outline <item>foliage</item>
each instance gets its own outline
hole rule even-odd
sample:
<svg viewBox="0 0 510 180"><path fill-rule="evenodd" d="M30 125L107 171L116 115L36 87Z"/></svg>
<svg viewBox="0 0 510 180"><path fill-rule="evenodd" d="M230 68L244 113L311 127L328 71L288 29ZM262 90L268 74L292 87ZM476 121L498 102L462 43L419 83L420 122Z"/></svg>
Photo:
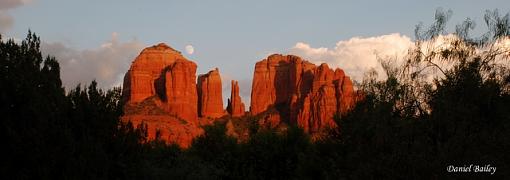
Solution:
<svg viewBox="0 0 510 180"><path fill-rule="evenodd" d="M18 45L13 40L9 40L0 42L0 103L2 113L0 132L4 142L0 172L3 179L51 179L55 178L76 179L103 179L117 177L130 177L139 163L142 147L139 143L141 132L130 125L119 123L119 117L123 111L119 102L121 90L116 88L105 92L97 88L97 82L92 82L85 90L79 86L71 90L66 94L61 82L59 65L55 58L47 57L43 59L39 49L40 39L34 34L29 31L27 38Z"/></svg>
<svg viewBox="0 0 510 180"><path fill-rule="evenodd" d="M436 14L436 22L424 33L418 25L416 45L409 53L402 65L391 64L394 60L381 60L388 77L385 81L377 81L373 72L367 75L361 87L366 98L356 106L354 110L345 117L337 118L340 127L331 134L345 149L344 157L358 170L350 173L353 178L402 178L412 177L437 178L445 176L462 175L468 177L475 175L488 176L488 173L447 173L447 165L462 166L472 164L497 166L496 177L509 176L508 163L510 159L506 152L510 144L508 140L510 116L508 109L510 102L509 79L510 75L508 67L510 49L503 44L509 42L508 15L500 17L497 11L488 11L485 17L489 32L478 38L469 38L468 31L474 27L473 22L469 19L457 27L457 32L449 36L444 29L451 12L446 13L439 10Z"/></svg>

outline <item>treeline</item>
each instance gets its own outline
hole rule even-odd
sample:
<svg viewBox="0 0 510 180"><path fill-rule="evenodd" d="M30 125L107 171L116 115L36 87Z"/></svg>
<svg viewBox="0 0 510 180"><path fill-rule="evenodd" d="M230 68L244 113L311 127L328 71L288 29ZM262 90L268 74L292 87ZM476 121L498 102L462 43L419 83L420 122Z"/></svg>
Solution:
<svg viewBox="0 0 510 180"><path fill-rule="evenodd" d="M128 125L119 123L119 117L123 111L119 102L121 93L120 88L115 88L106 92L98 89L95 81L82 90L80 85L66 94L61 82L59 64L54 57L42 57L40 50L40 39L34 34L29 32L25 40L18 44L11 40L0 39L0 112L1 116L0 133L2 144L0 172L3 179L53 179L58 178L71 179L126 178L141 165L137 160L141 155L143 146L139 144L142 133Z"/></svg>
<svg viewBox="0 0 510 180"><path fill-rule="evenodd" d="M117 88L106 91L98 89L94 81L85 87L79 86L67 92L62 87L59 64L54 57L42 57L39 47L41 39L29 31L26 39L19 44L11 40L0 40L0 135L3 139L0 166L1 179L411 179L442 179L446 177L476 178L485 177L501 178L510 176L509 166L510 134L510 72L508 68L510 49L504 45L510 41L510 19L508 15L500 16L497 11L488 11L485 17L488 32L479 38L470 38L468 34L475 24L469 19L456 27L455 36L446 36L445 25L450 14L438 10L435 22L426 30L417 29L417 37L415 46L404 59L404 64L392 64L394 59L380 59L388 78L382 81L378 80L375 72L369 73L360 86L364 98L348 115L335 117L339 126L330 130L328 138L312 143L310 137L297 127L291 127L284 132L250 126L250 139L240 142L226 134L225 124L219 123L206 127L204 135L194 140L192 146L186 150L157 140L149 142L145 141L145 130L120 122L119 118L122 114L121 89ZM470 164L497 167L496 173L448 173L447 166L465 166ZM448 48L437 48L427 44L440 39L445 42Z"/></svg>

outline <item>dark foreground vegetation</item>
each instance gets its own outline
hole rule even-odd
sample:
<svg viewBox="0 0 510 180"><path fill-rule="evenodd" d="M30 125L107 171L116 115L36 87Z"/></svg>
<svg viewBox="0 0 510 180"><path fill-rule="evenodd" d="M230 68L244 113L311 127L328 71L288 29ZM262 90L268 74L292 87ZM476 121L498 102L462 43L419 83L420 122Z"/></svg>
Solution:
<svg viewBox="0 0 510 180"><path fill-rule="evenodd" d="M186 150L158 141L146 142L143 135L145 131L119 121L122 111L120 88L105 91L98 89L94 81L84 89L80 86L66 92L62 86L59 65L56 59L49 57L43 58L39 49L40 39L31 32L20 45L11 40L0 40L0 136L2 140L0 166L0 179L412 179L441 179L445 177L490 177L499 179L510 176L510 75L508 67L510 52L497 44L510 35L510 19L508 15L502 17L495 11L488 11L485 17L488 33L479 38L469 38L469 32L475 25L469 19L457 26L455 33L459 38L450 38L448 48L437 48L427 45L427 41L443 38L445 24L450 14L438 10L435 23L425 31L418 27L416 45L409 53L402 65L394 65L391 58L380 58L388 78L383 81L377 81L375 73L368 73L360 87L365 97L350 114L337 118L339 127L332 130L324 140L312 143L307 135L299 128L291 127L284 133L255 127L247 141L241 143L225 134L226 126L220 122L206 128L206 133L195 140L191 148ZM496 173L448 173L447 166L467 166L471 164L498 167ZM436 73L434 80L427 79L430 73Z"/></svg>

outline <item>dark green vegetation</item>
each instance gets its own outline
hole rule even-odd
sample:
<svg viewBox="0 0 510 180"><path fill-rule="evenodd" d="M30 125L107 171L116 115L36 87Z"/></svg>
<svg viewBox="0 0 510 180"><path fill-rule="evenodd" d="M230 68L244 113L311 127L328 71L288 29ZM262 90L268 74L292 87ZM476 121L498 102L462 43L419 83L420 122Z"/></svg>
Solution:
<svg viewBox="0 0 510 180"><path fill-rule="evenodd" d="M375 179L441 179L445 176L456 177L460 176L478 178L491 175L487 173L447 173L447 165L462 166L472 164L497 166L494 178L509 177L510 145L510 74L507 66L500 66L501 62L509 64L509 51L493 45L510 35L510 16L500 17L496 11L489 11L485 17L489 32L480 38L469 38L468 33L473 27L473 22L469 20L456 27L456 33L460 38L449 39L450 48L435 48L427 45L426 41L442 38L449 14L438 11L435 22L426 32L417 27L417 42L402 66L392 65L389 60L381 60L389 78L383 81L377 81L374 74L369 74L360 87L365 97L348 115L336 118L340 126L332 131L326 140L312 143L300 128L290 127L285 133L256 127L252 121L244 124L250 128L250 138L241 143L225 134L225 123L217 123L206 128L206 134L196 139L190 149L186 150L158 141L144 143L144 131L118 121L122 113L119 88L103 91L97 88L95 81L83 89L79 86L66 93L61 84L58 62L52 57L43 58L39 50L40 39L31 32L20 45L11 40L0 42L0 135L3 144L0 162L0 179ZM427 80L427 73L435 71L438 75L434 81ZM238 120L255 121L250 116ZM452 68L445 68L448 63Z"/></svg>

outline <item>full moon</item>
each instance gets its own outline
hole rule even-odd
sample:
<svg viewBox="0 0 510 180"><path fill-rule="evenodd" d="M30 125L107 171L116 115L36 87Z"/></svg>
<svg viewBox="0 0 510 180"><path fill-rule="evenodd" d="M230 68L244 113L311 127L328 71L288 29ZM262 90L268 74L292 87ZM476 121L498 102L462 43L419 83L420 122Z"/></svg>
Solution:
<svg viewBox="0 0 510 180"><path fill-rule="evenodd" d="M194 53L194 47L191 45L186 45L185 48L186 53L190 55Z"/></svg>

